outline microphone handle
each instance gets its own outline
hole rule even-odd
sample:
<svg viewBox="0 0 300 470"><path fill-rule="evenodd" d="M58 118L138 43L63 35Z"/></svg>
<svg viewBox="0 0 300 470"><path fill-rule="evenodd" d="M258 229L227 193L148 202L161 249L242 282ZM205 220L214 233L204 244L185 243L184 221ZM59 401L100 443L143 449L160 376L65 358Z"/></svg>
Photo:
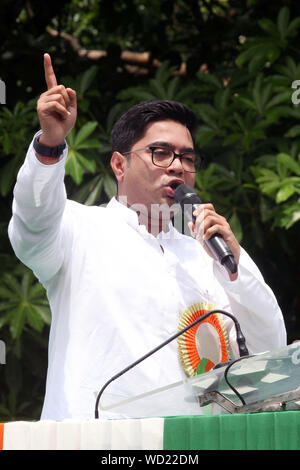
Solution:
<svg viewBox="0 0 300 470"><path fill-rule="evenodd" d="M234 256L232 252L225 242L223 238L220 234L216 233L209 239L204 241L213 253L221 264L223 265L233 274L237 272L237 265L235 261ZM193 204L192 215L193 222L195 222L195 217L193 214L194 210L198 207L198 204Z"/></svg>

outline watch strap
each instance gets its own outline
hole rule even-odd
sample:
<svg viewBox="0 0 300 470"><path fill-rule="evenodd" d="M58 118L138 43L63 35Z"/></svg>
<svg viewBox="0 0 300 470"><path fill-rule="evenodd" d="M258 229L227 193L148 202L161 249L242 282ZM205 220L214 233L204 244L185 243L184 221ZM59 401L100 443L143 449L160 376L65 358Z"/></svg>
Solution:
<svg viewBox="0 0 300 470"><path fill-rule="evenodd" d="M36 137L35 138L33 144L34 149L39 155L47 157L56 158L60 156L63 152L66 147L66 143L60 145L55 147L51 147L47 146L44 145L39 142L39 138L40 136Z"/></svg>

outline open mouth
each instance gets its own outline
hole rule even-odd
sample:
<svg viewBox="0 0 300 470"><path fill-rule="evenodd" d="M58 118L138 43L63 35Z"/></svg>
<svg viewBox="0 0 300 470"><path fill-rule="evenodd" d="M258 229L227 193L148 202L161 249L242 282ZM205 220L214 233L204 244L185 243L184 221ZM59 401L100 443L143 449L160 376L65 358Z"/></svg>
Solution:
<svg viewBox="0 0 300 470"><path fill-rule="evenodd" d="M174 181L172 182L171 182L169 186L175 191L177 187L181 184L183 183L180 181Z"/></svg>
<svg viewBox="0 0 300 470"><path fill-rule="evenodd" d="M168 196L174 198L174 195L176 188L180 185L184 183L180 180L174 180L170 182L169 183L166 187L166 189Z"/></svg>

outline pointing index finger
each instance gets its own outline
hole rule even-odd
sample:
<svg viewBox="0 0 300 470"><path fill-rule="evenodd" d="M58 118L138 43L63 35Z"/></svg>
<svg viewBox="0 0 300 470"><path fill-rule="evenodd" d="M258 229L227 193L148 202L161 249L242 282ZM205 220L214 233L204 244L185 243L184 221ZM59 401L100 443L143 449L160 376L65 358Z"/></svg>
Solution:
<svg viewBox="0 0 300 470"><path fill-rule="evenodd" d="M51 58L49 54L44 54L44 63L45 79L47 84L48 90L56 86L57 86L57 82L55 74L53 69L52 64Z"/></svg>

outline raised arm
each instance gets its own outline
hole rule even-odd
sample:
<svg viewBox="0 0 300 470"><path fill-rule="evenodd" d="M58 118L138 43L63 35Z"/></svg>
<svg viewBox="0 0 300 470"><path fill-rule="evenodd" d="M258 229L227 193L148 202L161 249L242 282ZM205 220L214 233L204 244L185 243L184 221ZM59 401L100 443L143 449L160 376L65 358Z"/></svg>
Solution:
<svg viewBox="0 0 300 470"><path fill-rule="evenodd" d="M41 130L36 136L39 148L45 151L45 153L35 151L35 144L31 143L25 161L18 174L14 190L13 213L8 232L11 243L17 257L26 265L33 270L36 275L42 282L50 279L57 273L61 266L65 257L66 235L66 225L63 221L66 202L66 193L64 183L64 167L67 154L67 148L56 158L46 156L49 150L63 144L66 136L75 124L76 118L76 92L57 83L49 54L44 54L44 60L45 77L48 89L39 98L37 108Z"/></svg>

